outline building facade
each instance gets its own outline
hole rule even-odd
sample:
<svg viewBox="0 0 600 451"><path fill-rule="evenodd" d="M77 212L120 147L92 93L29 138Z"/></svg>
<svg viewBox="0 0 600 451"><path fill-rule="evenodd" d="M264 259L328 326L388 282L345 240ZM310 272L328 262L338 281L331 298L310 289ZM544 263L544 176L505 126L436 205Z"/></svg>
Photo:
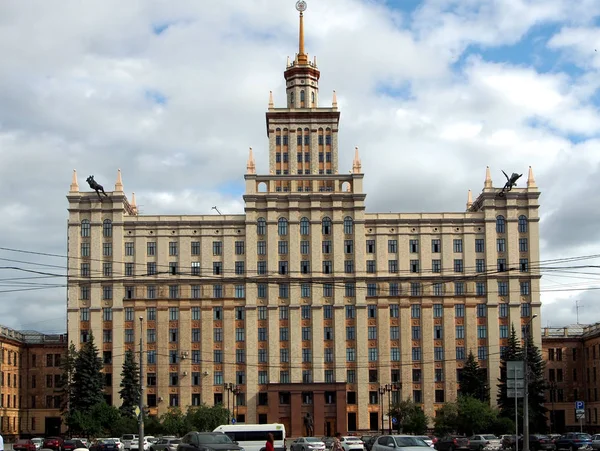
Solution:
<svg viewBox="0 0 600 451"><path fill-rule="evenodd" d="M539 312L539 192L530 168L526 187L503 194L493 185L488 167L482 192L474 201L469 191L466 211L438 213L366 213L360 155L356 147L350 173L338 168L338 137L340 113L334 91L330 105L323 106L319 93L320 70L304 51L304 15L300 14L299 51L284 69L287 105L276 108L271 94L266 115L269 155L269 174L258 175L251 148L246 167L245 214L234 215L172 216L138 214L134 195L129 201L124 193L120 169L114 190L100 200L96 193L81 192L75 171L68 196L68 334L78 346L93 333L102 351L108 383L107 399L118 406L119 379L125 350L136 349L141 333L144 343L146 382L145 399L152 414L163 414L169 407L234 402L237 421L250 423L283 422L290 436L303 433L302 415L313 414L315 435L380 429L381 417L397 399L413 398L431 417L443 402L456 399L459 372L470 350L478 357L492 387L498 381L500 352L507 341L511 322L517 326ZM540 326L533 322L535 342L540 344Z"/></svg>
<svg viewBox="0 0 600 451"><path fill-rule="evenodd" d="M549 420L553 432L579 431L581 429L592 434L600 433L600 425L598 421L598 412L600 408L598 371L600 371L600 323L592 325L575 325L559 328L544 328L542 332L542 350L546 366L548 388L546 397ZM585 417L578 421L575 414L575 401L585 401Z"/></svg>
<svg viewBox="0 0 600 451"><path fill-rule="evenodd" d="M0 325L0 433L6 438L59 435L63 430L60 411L61 397L57 389L61 378L60 362L66 354L68 340L65 335L47 335L32 331L17 331Z"/></svg>

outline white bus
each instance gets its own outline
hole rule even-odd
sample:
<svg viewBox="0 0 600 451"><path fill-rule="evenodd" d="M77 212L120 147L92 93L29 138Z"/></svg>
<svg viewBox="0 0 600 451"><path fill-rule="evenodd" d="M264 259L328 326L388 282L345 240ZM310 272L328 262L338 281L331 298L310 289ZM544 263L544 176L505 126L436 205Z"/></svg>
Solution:
<svg viewBox="0 0 600 451"><path fill-rule="evenodd" d="M248 424L222 425L217 427L213 432L223 432L246 451L264 451L268 432L274 435L274 447L276 451L285 451L286 430L283 424L274 423L272 424Z"/></svg>

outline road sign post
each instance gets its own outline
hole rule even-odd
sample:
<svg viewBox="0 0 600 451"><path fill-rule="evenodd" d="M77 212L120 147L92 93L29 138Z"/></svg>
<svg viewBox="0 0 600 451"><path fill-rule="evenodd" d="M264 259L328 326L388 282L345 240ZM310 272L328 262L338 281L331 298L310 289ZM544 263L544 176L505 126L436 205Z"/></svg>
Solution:
<svg viewBox="0 0 600 451"><path fill-rule="evenodd" d="M525 395L525 387L524 370L525 366L523 361L507 361L507 377L506 381L507 393L507 398L514 398L515 402L515 437L518 437L518 398L523 398ZM518 446L518 438L515 441L515 451L519 451Z"/></svg>
<svg viewBox="0 0 600 451"><path fill-rule="evenodd" d="M576 401L575 404L575 413L576 421L577 419L580 423L580 431L583 432L583 420L585 417L585 405L584 401Z"/></svg>

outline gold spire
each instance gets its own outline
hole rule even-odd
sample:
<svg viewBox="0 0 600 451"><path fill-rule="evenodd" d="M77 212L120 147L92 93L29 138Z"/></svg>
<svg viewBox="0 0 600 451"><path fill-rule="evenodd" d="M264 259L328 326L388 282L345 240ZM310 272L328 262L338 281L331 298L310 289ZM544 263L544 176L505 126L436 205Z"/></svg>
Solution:
<svg viewBox="0 0 600 451"><path fill-rule="evenodd" d="M468 193L468 197L466 205L467 210L471 208L471 207L473 203L472 192L469 188Z"/></svg>
<svg viewBox="0 0 600 451"><path fill-rule="evenodd" d="M123 192L123 186L121 174L121 170L119 168L118 170L117 179L115 184L115 188L114 191L117 192Z"/></svg>
<svg viewBox="0 0 600 451"><path fill-rule="evenodd" d="M531 166L529 166L528 178L527 183L527 187L530 188L536 188L537 186L534 178L533 171Z"/></svg>
<svg viewBox="0 0 600 451"><path fill-rule="evenodd" d="M272 91L270 91L269 96L269 102L268 107L269 109L273 109L274 108L274 104L273 95Z"/></svg>
<svg viewBox="0 0 600 451"><path fill-rule="evenodd" d="M250 147L249 150L249 155L247 163L247 174L256 174L256 168L252 147Z"/></svg>
<svg viewBox="0 0 600 451"><path fill-rule="evenodd" d="M308 65L308 56L305 52L304 39L304 29L303 12L306 8L306 3L299 1L296 5L296 7L299 11L299 50L297 58L298 63L302 65Z"/></svg>
<svg viewBox="0 0 600 451"><path fill-rule="evenodd" d="M332 107L333 109L337 109L338 106L337 101L337 97L335 89L333 92Z"/></svg>
<svg viewBox="0 0 600 451"><path fill-rule="evenodd" d="M72 176L72 182L70 186L70 192L79 192L79 188L76 170L74 168Z"/></svg>
<svg viewBox="0 0 600 451"><path fill-rule="evenodd" d="M484 189L489 188L493 188L492 182L490 169L489 166L486 166L486 175L484 185Z"/></svg>
<svg viewBox="0 0 600 451"><path fill-rule="evenodd" d="M352 172L356 174L362 173L361 172L361 161L359 155L359 149L357 145L355 148L355 156L354 156Z"/></svg>

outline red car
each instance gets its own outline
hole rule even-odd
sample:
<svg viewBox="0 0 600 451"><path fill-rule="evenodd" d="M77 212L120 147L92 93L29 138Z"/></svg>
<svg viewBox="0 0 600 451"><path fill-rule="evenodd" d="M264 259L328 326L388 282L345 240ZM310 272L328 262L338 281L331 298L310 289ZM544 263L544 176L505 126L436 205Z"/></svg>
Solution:
<svg viewBox="0 0 600 451"><path fill-rule="evenodd" d="M78 448L87 448L84 443L80 440L65 440L62 445L62 451L72 451Z"/></svg>
<svg viewBox="0 0 600 451"><path fill-rule="evenodd" d="M51 449L55 451L63 451L63 445L64 441L62 438L58 437L49 437L45 439L44 440L43 444L43 448Z"/></svg>
<svg viewBox="0 0 600 451"><path fill-rule="evenodd" d="M13 450L16 451L36 451L36 446L31 440L21 439L14 443L13 446Z"/></svg>

